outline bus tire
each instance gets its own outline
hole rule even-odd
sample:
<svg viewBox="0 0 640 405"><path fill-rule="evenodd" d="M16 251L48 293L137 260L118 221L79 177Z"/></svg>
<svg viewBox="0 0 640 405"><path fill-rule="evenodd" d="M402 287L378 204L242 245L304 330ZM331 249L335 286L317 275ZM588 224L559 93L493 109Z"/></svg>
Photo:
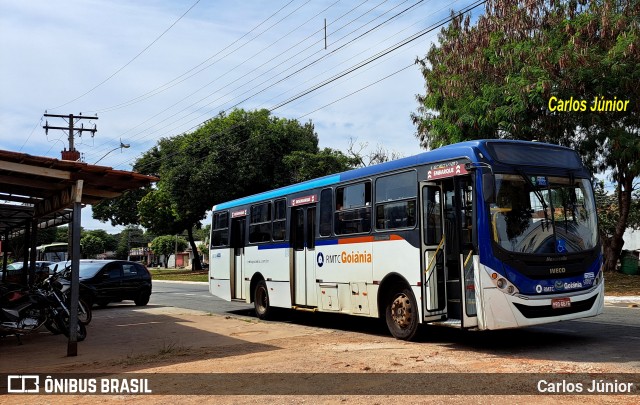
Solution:
<svg viewBox="0 0 640 405"><path fill-rule="evenodd" d="M268 289L265 281L261 279L257 284L255 288L254 295L254 306L257 317L264 320L268 319L272 314L273 310L270 305L269 300Z"/></svg>
<svg viewBox="0 0 640 405"><path fill-rule="evenodd" d="M395 338L402 340L411 340L416 334L418 329L419 323L418 319L419 315L418 307L413 292L409 287L403 286L398 286L393 289L393 293L389 294L385 309L385 316L388 329Z"/></svg>

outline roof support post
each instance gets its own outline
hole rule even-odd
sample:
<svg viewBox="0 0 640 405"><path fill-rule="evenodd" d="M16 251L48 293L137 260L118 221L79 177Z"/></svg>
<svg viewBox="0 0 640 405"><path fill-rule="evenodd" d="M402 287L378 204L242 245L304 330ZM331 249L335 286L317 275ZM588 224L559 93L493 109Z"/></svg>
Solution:
<svg viewBox="0 0 640 405"><path fill-rule="evenodd" d="M25 228L24 239L22 248L23 264L20 274L20 283L24 286L28 286L28 265L29 261L28 248L31 244L31 224L27 221L25 224Z"/></svg>
<svg viewBox="0 0 640 405"><path fill-rule="evenodd" d="M7 253L9 246L9 233L7 230L4 235L4 238L2 242L4 246L2 250L3 254L2 269L2 283L6 282L7 270L8 255Z"/></svg>
<svg viewBox="0 0 640 405"><path fill-rule="evenodd" d="M83 180L77 180L72 192L73 202L73 217L71 239L72 240L71 247L71 300L69 308L70 313L69 320L69 335L67 351L67 356L77 356L77 337L78 315L79 287L79 270L80 248L81 217Z"/></svg>
<svg viewBox="0 0 640 405"><path fill-rule="evenodd" d="M28 282L30 286L35 283L36 273L36 267L37 253L36 248L37 244L38 222L35 218L31 222L31 231L29 243L29 275Z"/></svg>

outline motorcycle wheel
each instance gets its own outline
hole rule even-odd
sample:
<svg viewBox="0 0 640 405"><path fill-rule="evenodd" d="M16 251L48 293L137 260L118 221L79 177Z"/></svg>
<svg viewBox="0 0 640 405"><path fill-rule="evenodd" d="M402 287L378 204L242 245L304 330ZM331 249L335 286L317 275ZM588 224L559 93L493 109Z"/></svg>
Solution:
<svg viewBox="0 0 640 405"><path fill-rule="evenodd" d="M78 321L76 334L78 343L79 342L84 341L87 335L87 332L85 324L81 322L79 322ZM68 322L66 322L67 327L61 332L67 337L69 337L69 331Z"/></svg>
<svg viewBox="0 0 640 405"><path fill-rule="evenodd" d="M84 300L80 299L78 303L78 320L85 325L87 325L91 322L92 318L92 313L91 306L87 304Z"/></svg>
<svg viewBox="0 0 640 405"><path fill-rule="evenodd" d="M52 334L57 335L63 332L58 328L58 327L56 323L50 320L47 320L44 325L45 325L46 329L48 329Z"/></svg>

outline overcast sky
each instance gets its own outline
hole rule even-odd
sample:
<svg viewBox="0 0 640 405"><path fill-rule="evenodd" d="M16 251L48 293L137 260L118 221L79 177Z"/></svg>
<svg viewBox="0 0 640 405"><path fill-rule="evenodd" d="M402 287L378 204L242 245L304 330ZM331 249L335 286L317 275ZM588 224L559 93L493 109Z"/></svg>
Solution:
<svg viewBox="0 0 640 405"><path fill-rule="evenodd" d="M452 9L457 10L471 4L472 0L371 0L272 0L268 1L160 0L123 1L119 0L0 0L0 123L0 149L59 158L61 149L68 145L66 133L56 130L44 131L44 113L98 115L98 120L81 120L85 127L98 126L94 137L87 133L76 139L76 147L86 161L129 171L134 161L160 139L190 131L222 110L272 108L354 67L447 17ZM372 149L379 146L406 156L421 152L409 115L417 109L416 94L424 92L424 82L417 66L411 66L417 57L424 57L439 28L337 80L273 111L274 116L313 121L322 146L346 150L350 137ZM82 211L84 228L117 231L92 219L89 206ZM66 126L64 119L48 117L49 125ZM120 142L131 145L129 149L116 149ZM323 31L326 18L327 48Z"/></svg>

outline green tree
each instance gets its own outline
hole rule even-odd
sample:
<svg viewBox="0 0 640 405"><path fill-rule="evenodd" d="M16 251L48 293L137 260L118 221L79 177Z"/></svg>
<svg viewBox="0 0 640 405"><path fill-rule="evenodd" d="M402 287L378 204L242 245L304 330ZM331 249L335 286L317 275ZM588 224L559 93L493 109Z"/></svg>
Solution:
<svg viewBox="0 0 640 405"><path fill-rule="evenodd" d="M295 183L304 181L356 167L359 163L359 159L346 156L342 152L329 148L326 148L316 153L304 151L294 151L290 154L284 157L282 163L287 170L290 183Z"/></svg>
<svg viewBox="0 0 640 405"><path fill-rule="evenodd" d="M89 236L93 236L101 240L103 245L103 251L114 251L117 249L118 243L116 236L108 233L105 230L99 229L95 230L87 230L82 232L82 237Z"/></svg>
<svg viewBox="0 0 640 405"><path fill-rule="evenodd" d="M610 238L616 233L616 227L620 220L619 218L620 214L619 206L620 202L620 196L616 189L612 194L605 191L603 182L595 182L594 188L598 212L598 222L600 235L603 240ZM636 230L640 230L640 191L636 190L632 199L628 222L628 228Z"/></svg>
<svg viewBox="0 0 640 405"><path fill-rule="evenodd" d="M412 116L421 144L428 148L470 139L491 138L535 139L570 146L579 151L596 172L609 173L616 184L619 204L617 220L613 233L602 237L605 259L604 270L614 270L624 242L622 236L629 223L634 179L640 175L640 90L637 84L640 77L640 2L632 0L559 1L530 0L489 0L486 5L486 13L472 25L469 16L458 16L439 34L439 44L432 46L421 65L427 94L418 97L419 111ZM590 111L588 102L599 98L633 100L626 111ZM585 100L585 111L558 111L549 103L554 100Z"/></svg>
<svg viewBox="0 0 640 405"><path fill-rule="evenodd" d="M117 247L116 252L116 257L121 260L124 260L128 259L131 247L140 245L140 241L143 236L143 231L140 227L133 225L129 225L119 234L119 238Z"/></svg>
<svg viewBox="0 0 640 405"><path fill-rule="evenodd" d="M200 228L194 228L193 231L194 237L196 240L203 241L208 241L210 236L211 225L210 223L203 226Z"/></svg>
<svg viewBox="0 0 640 405"><path fill-rule="evenodd" d="M98 254L104 252L105 248L104 247L105 245L103 240L97 236L91 234L87 234L82 237L80 241L81 250L83 254L88 258L94 258Z"/></svg>
<svg viewBox="0 0 640 405"><path fill-rule="evenodd" d="M175 253L177 247L177 251L182 251L188 246L188 242L182 237L177 237L173 235L162 235L164 236L159 236L152 240L150 246L156 256L164 255L164 267L166 268L168 265L168 259L171 254Z"/></svg>

